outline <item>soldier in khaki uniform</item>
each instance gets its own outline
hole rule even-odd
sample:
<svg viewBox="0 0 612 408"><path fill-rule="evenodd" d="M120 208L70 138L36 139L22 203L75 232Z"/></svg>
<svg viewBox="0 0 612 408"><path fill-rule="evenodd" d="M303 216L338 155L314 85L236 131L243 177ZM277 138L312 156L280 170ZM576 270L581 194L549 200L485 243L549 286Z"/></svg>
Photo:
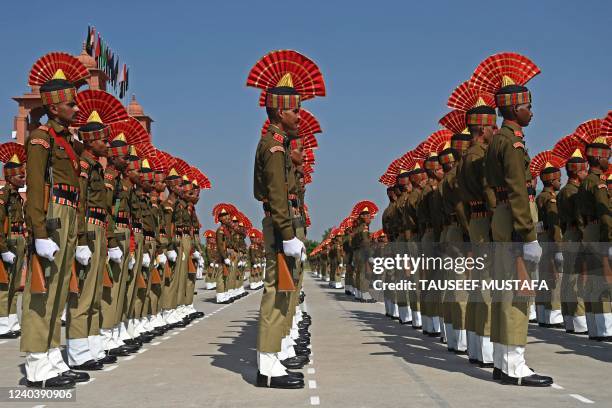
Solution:
<svg viewBox="0 0 612 408"><path fill-rule="evenodd" d="M405 217L403 212L409 197L412 191L412 185L409 179L409 172L407 168L403 168L398 171L396 179L396 193L397 197L394 215L392 223L395 227L396 232L395 237L395 244L398 248L406 243L406 237L405 232L408 228L408 222L412 220ZM395 296L398 307L398 312L397 317L399 320L400 324L407 324L412 323L413 314L410 306L409 291L396 290ZM396 269L395 274L395 281L400 282L405 279L409 278L409 271L401 269Z"/></svg>
<svg viewBox="0 0 612 408"><path fill-rule="evenodd" d="M25 234L24 203L18 190L25 186L26 177L25 172L26 155L24 146L13 142L0 144L0 161L4 164L3 169L6 184L0 188L0 251L5 275L4 280L0 282L0 339L14 339L19 337L21 333L17 312L17 297L20 284L21 273L25 258L26 245Z"/></svg>
<svg viewBox="0 0 612 408"><path fill-rule="evenodd" d="M493 255L490 244L491 213L495 205L495 194L486 184L484 162L487 149L496 128L496 113L494 107L487 105L479 94L473 93L474 97L463 108L468 108L465 112L465 121L472 138L472 142L459 166L457 178L460 195L463 202L468 204L468 229L471 246L472 256L482 259L483 269L474 269L469 272L469 279L476 279L482 281L490 281ZM469 293L468 305L466 312L466 325L468 337L468 356L470 362L479 364L481 368L488 368L493 367L493 345L490 339L491 313L491 295L489 290L475 290Z"/></svg>
<svg viewBox="0 0 612 408"><path fill-rule="evenodd" d="M356 299L361 302L368 303L376 303L369 292L369 282L372 277L372 252L369 226L372 218L374 217L378 210L375 204L370 201L361 201L354 206L351 214L355 216L355 224L352 241L352 245L355 267Z"/></svg>
<svg viewBox="0 0 612 408"><path fill-rule="evenodd" d="M32 233L34 255L27 275L23 298L21 351L26 353L25 366L27 385L31 387L73 387L76 381L86 381L90 378L86 373L72 372L65 363L60 352L60 317L67 301L69 283L77 245L78 226L85 224L78 220L77 208L79 204L79 179L80 167L78 157L74 150L75 143L68 127L75 120L78 109L75 101L76 89L72 83L88 77L88 71L76 58L65 56L63 62L71 66L68 79L60 66L67 67L50 54L40 59L37 64L46 64L46 70L38 69L30 76L30 86L40 86L40 94L48 120L47 124L31 132L25 143L28 159L26 167L28 191L28 200L26 206L26 222ZM47 293L37 293L34 271L40 270L31 266L40 262ZM91 255L82 234L78 244L79 258L86 264ZM52 77L46 77L44 72L56 72Z"/></svg>
<svg viewBox="0 0 612 408"><path fill-rule="evenodd" d="M110 259L108 272L113 287L103 286L101 298L101 324L100 333L103 338L103 347L109 356L126 356L138 348L126 345L123 341L130 338L123 322L123 310L127 291L130 233L129 225L130 221L129 194L131 183L125 175L129 147L125 134L116 128L117 123L111 124L110 147L108 151L108 163L104 173L107 201L111 209L108 218L108 231L113 233L122 255L119 259L117 251L112 251L113 255Z"/></svg>
<svg viewBox="0 0 612 408"><path fill-rule="evenodd" d="M216 289L216 283L220 266L218 263L218 256L215 236L215 232L211 230L206 230L204 234L206 241L206 256L209 262L207 267L206 280L206 289Z"/></svg>
<svg viewBox="0 0 612 408"><path fill-rule="evenodd" d="M165 178L165 182L169 192L167 198L162 202L163 214L163 224L168 237L168 242L166 250L166 255L170 270L170 276L165 276L162 291L162 306L163 310L162 315L166 323L172 327L184 327L185 323L182 321L182 317L178 309L178 291L179 277L178 270L179 260L178 256L179 244L177 237L175 211L181 190L182 179L177 169L181 163L177 162L176 158L172 157L168 166L170 170Z"/></svg>
<svg viewBox="0 0 612 408"><path fill-rule="evenodd" d="M486 182L496 192L496 205L491 224L493 240L497 243L493 279L517 279L523 281L529 280L524 263L538 264L542 250L536 239L536 231L531 214L526 184L531 178L529 171L529 158L525 145L523 130L531 121L531 94L523 84L540 71L525 57L507 53L489 57L479 65L470 81L470 85L495 94L496 104L504 120L498 133L493 138L485 155ZM494 379L500 379L502 383L529 386L551 386L552 378L535 374L526 364L524 355L527 338L528 314L528 302L521 291L495 291L492 306L491 340L494 344ZM490 66L500 59L516 61L517 70L509 69L514 64L506 63L501 76L499 71L490 72ZM513 248L521 249L519 253L514 252Z"/></svg>
<svg viewBox="0 0 612 408"><path fill-rule="evenodd" d="M249 75L247 85L265 89L265 104L271 125L260 140L256 151L254 170L254 197L263 203L265 215L263 225L266 259L266 276L260 311L257 351L259 371L257 381L258 386L286 388L301 388L305 385L302 377L288 373L285 367L300 368L310 360L305 356L299 356L280 362L278 353L282 352L285 323L291 304L291 294L279 291L279 269L277 263L277 254L286 258L294 277L299 277L301 264L306 258L304 243L296 236L289 194L297 194L295 170L290 154L290 139L297 137L300 109L301 91L312 96L325 94L322 76L312 61L294 51L282 50L268 54L254 66ZM310 65L308 83L314 75L318 77L317 84L308 91L302 88L305 83L304 71L297 69L305 60ZM288 64L276 65L277 60L294 61ZM275 65L273 70L265 69Z"/></svg>
<svg viewBox="0 0 612 408"><path fill-rule="evenodd" d="M580 149L582 144L570 135L558 142L553 151L557 151L559 144L570 144L568 151L572 154L567 160L565 166L568 179L566 184L557 195L557 204L559 215L559 220L563 238L563 272L561 284L561 291L562 301L561 305L565 328L568 333L587 334L587 325L583 298L583 294L578 292L578 277L581 271L577 265L577 259L582 231L581 218L578 214L577 194L581 183L588 174L588 164Z"/></svg>
<svg viewBox="0 0 612 408"><path fill-rule="evenodd" d="M104 124L100 116L105 117L117 114L119 110L128 116L118 100L115 109L105 108L112 105L99 106L90 112L86 123L79 128L79 135L85 144L80 159L80 187L81 197L78 208L80 225L78 230L86 232L85 239L92 255L86 264L77 256L78 293L69 293L66 329L68 363L72 368L86 370L98 370L103 368L103 363L114 363L117 357L105 355L100 331L101 313L101 300L104 274L107 266L107 256L112 256L114 262L120 262L122 255L112 230L107 230L107 219L111 209L105 184L104 170L99 159L107 156L109 129L108 124ZM107 94L98 91L89 91L77 100L94 107L95 102L89 103L93 99Z"/></svg>
<svg viewBox="0 0 612 408"><path fill-rule="evenodd" d="M610 252L610 240L612 232L612 223L606 174L608 170L610 153L610 140L601 136L600 131L601 126L590 126L583 124L575 132L586 144L586 155L589 166L588 176L582 181L578 193L578 213L583 226L582 241L586 274L584 285L585 308L589 339L600 341L612 341L612 308L610 290L612 279L609 262ZM612 120L612 116L608 115L607 120Z"/></svg>
<svg viewBox="0 0 612 408"><path fill-rule="evenodd" d="M557 204L557 193L560 188L561 173L560 169L564 164L564 160L556 156L550 151L544 151L535 156L531 161L530 169L532 174L538 174L543 183L544 188L536 198L536 204L538 208L538 217L541 227L541 231L538 235L538 241L543 244L543 252L539 267L539 278L547 282L548 290L539 290L536 299L540 301L542 306L540 327L564 328L561 310L561 276L563 265L563 254L561 248L562 235Z"/></svg>
<svg viewBox="0 0 612 408"><path fill-rule="evenodd" d="M393 213L395 210L395 203L397 198L394 190L394 186L387 186L387 195L390 202L383 212L381 219L383 230L386 236L391 240L394 235L393 220ZM383 292L385 308L385 316L393 318L394 314L395 306L397 303L395 297L395 291L387 289ZM387 283L393 282L393 269L386 269L384 273L384 282Z"/></svg>
<svg viewBox="0 0 612 408"><path fill-rule="evenodd" d="M230 269L232 265L228 249L231 238L230 226L232 209L226 204L217 204L213 210L213 215L216 221L222 224L216 229L216 247L217 257L216 262L220 265L222 269L217 278L216 293L216 302L223 304L231 303L229 288Z"/></svg>

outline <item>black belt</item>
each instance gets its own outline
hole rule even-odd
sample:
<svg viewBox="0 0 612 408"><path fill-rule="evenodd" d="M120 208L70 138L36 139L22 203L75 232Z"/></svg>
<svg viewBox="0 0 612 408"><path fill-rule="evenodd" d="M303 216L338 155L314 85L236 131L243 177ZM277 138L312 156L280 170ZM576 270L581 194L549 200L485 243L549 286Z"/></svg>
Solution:
<svg viewBox="0 0 612 408"><path fill-rule="evenodd" d="M115 222L119 224L129 225L130 221L129 218L119 217L115 217Z"/></svg>
<svg viewBox="0 0 612 408"><path fill-rule="evenodd" d="M155 233L151 231L146 231L145 229L144 234L143 232L144 237L155 238Z"/></svg>
<svg viewBox="0 0 612 408"><path fill-rule="evenodd" d="M54 187L53 190L53 194L55 197L62 198L69 201L76 203L78 203L79 194L78 191L70 191L60 188Z"/></svg>
<svg viewBox="0 0 612 408"><path fill-rule="evenodd" d="M86 211L86 217L95 219L102 222L106 222L106 218L107 216L105 211L97 211L97 207L93 208Z"/></svg>

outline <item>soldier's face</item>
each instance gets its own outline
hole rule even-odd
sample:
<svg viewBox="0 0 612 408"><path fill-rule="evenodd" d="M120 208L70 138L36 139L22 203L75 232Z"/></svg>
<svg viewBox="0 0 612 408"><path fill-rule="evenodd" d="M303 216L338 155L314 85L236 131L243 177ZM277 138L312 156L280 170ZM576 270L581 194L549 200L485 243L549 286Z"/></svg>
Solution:
<svg viewBox="0 0 612 408"><path fill-rule="evenodd" d="M140 185L140 181L139 172L138 170L128 170L127 174L130 181L135 184Z"/></svg>
<svg viewBox="0 0 612 408"><path fill-rule="evenodd" d="M524 104L515 106L515 113L518 124L523 127L528 126L533 116L533 113L531 109L532 105L530 104Z"/></svg>
<svg viewBox="0 0 612 408"><path fill-rule="evenodd" d="M444 171L442 167L438 167L437 169L436 167L434 174L437 181L441 181L443 179L444 175Z"/></svg>
<svg viewBox="0 0 612 408"><path fill-rule="evenodd" d="M97 157L107 157L109 145L107 141L103 139L99 139L91 142L89 142L89 147L94 155Z"/></svg>
<svg viewBox="0 0 612 408"><path fill-rule="evenodd" d="M145 192L151 192L153 189L153 185L151 181L147 180L141 180L140 182L142 187Z"/></svg>
<svg viewBox="0 0 612 408"><path fill-rule="evenodd" d="M494 134L496 127L497 126L484 126L483 129L483 136L485 143L489 144Z"/></svg>
<svg viewBox="0 0 612 408"><path fill-rule="evenodd" d="M561 186L561 182L560 179L554 179L551 183L555 191L559 191Z"/></svg>
<svg viewBox="0 0 612 408"><path fill-rule="evenodd" d="M111 160L115 168L120 171L124 171L126 169L128 162L127 164L126 156L113 156Z"/></svg>
<svg viewBox="0 0 612 408"><path fill-rule="evenodd" d="M600 158L600 166L603 171L605 171L608 169L609 165L609 154L608 157L604 157Z"/></svg>
<svg viewBox="0 0 612 408"><path fill-rule="evenodd" d="M154 187L156 192L161 193L165 191L166 186L164 182L162 181L156 181Z"/></svg>
<svg viewBox="0 0 612 408"><path fill-rule="evenodd" d="M279 118L284 131L291 132L297 132L299 124L300 116L300 110L301 109L297 108L292 110L279 110Z"/></svg>
<svg viewBox="0 0 612 408"><path fill-rule="evenodd" d="M76 115L79 110L77 105L75 101L69 102L62 102L50 105L49 108L50 111L55 117L58 121L65 125L69 125L73 123L76 118Z"/></svg>
<svg viewBox="0 0 612 408"><path fill-rule="evenodd" d="M7 178L9 183L18 188L21 188L25 186L26 182L26 177L25 172L24 172L11 176Z"/></svg>
<svg viewBox="0 0 612 408"><path fill-rule="evenodd" d="M589 172L585 169L582 169L578 171L577 174L579 180L582 181L587 177L588 173Z"/></svg>

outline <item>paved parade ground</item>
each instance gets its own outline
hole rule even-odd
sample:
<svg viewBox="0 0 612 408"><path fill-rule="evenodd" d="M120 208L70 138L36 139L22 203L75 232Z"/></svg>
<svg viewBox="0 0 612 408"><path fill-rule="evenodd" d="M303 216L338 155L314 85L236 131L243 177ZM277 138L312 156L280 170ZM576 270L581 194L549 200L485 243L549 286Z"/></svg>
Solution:
<svg viewBox="0 0 612 408"><path fill-rule="evenodd" d="M117 364L107 365L104 370L91 372L91 382L76 385L76 401L79 406L98 407L140 406L145 407L296 407L316 405L331 407L414 407L505 406L537 407L610 406L612 397L609 377L612 359L612 344L595 342L554 329L544 329L530 324L527 360L534 369L555 379L555 386L547 388L504 386L491 380L491 370L471 366L465 357L447 353L445 345L413 329L385 318L383 305L354 302L340 290L329 289L325 283L311 278L309 273L304 285L309 312L313 319L311 364L304 368L306 388L299 390L278 390L257 388L253 385L257 369L255 346L257 329L257 320L261 290L229 305L218 305L213 302L215 292L203 289L199 280L196 307L207 315L183 329L173 330L145 345L137 354L121 358ZM18 340L2 340L0 344L0 387L11 387L23 382L23 353L19 353ZM0 401L0 406L28 407L33 406L76 406L72 403L26 402L11 404Z"/></svg>

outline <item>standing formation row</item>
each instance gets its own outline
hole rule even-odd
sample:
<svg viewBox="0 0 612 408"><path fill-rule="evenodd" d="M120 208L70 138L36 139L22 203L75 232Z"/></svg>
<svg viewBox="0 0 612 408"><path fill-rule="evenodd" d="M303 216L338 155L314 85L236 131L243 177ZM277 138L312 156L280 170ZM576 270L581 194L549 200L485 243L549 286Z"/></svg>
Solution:
<svg viewBox="0 0 612 408"><path fill-rule="evenodd" d="M21 351L25 353L26 384L31 387L65 388L89 379L86 370L99 370L136 351L142 344L170 329L181 327L204 314L195 310L193 303L196 269L204 267L199 237L200 226L195 209L201 190L210 188L210 182L202 172L181 159L155 148L147 131L113 96L101 90L88 89L77 92L90 73L79 59L64 53L50 53L37 60L29 74L29 84L40 97L47 122L30 131L23 145L9 142L0 146L0 160L4 165L6 184L0 192L0 247L4 268L0 270L0 327L4 338L21 337ZM21 272L23 264L25 272L20 327L16 315L17 296L21 288ZM66 363L60 351L62 311L66 314Z"/></svg>

